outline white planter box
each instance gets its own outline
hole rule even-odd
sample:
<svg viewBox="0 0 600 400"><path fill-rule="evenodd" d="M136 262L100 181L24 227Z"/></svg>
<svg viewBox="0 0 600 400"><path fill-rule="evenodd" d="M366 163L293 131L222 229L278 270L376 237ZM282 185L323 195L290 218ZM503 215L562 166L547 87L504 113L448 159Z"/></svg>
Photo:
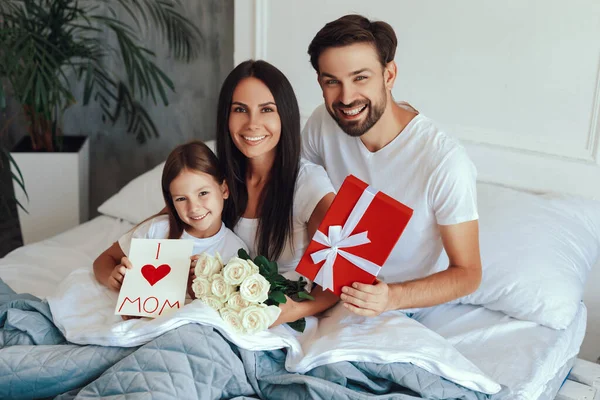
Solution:
<svg viewBox="0 0 600 400"><path fill-rule="evenodd" d="M35 242L60 233L88 220L89 196L89 140L87 138L77 153L59 152L48 153L28 152L11 152L12 156L20 168L29 198L28 202L20 187L13 181L16 197L27 210L28 214L19 208L18 213L24 245ZM14 173L14 168L11 164Z"/></svg>

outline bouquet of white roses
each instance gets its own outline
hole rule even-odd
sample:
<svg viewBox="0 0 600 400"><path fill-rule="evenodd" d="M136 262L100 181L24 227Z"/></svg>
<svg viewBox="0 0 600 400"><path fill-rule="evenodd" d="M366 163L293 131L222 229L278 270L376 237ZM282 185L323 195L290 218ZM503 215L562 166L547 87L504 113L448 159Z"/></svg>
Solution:
<svg viewBox="0 0 600 400"><path fill-rule="evenodd" d="M303 289L307 283L302 277L297 281L290 280L279 274L277 264L261 256L256 257L253 262L245 250L240 249L237 257L233 257L225 265L217 252L215 257L203 252L198 259L195 268L195 278L192 283L192 289L196 297L220 313L222 319L239 332L246 333L254 333L267 329L279 316L278 304L287 302L286 295L297 301L314 299ZM306 325L303 318L288 325L302 333Z"/></svg>

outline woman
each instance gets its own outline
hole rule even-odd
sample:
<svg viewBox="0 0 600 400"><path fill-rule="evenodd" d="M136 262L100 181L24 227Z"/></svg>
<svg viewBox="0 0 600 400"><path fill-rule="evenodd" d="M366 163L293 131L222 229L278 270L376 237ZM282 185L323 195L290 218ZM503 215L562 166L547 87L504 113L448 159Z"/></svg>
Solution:
<svg viewBox="0 0 600 400"><path fill-rule="evenodd" d="M230 197L223 211L223 221L250 247L251 257L259 254L277 262L281 273L290 278L299 278L294 270L334 197L332 185L324 169L300 159L301 144L299 107L291 84L279 70L267 62L249 60L238 65L228 76L222 86L218 103L217 124L217 154L222 165L230 192ZM297 303L288 298L287 303L280 305L282 312L275 325L294 321L302 317L316 314L328 308L337 302L337 296L316 286L311 293L316 300Z"/></svg>

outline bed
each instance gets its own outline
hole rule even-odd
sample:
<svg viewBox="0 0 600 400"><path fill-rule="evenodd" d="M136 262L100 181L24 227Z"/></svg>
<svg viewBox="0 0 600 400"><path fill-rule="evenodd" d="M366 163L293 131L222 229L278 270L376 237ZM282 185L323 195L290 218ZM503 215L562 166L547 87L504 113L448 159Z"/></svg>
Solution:
<svg viewBox="0 0 600 400"><path fill-rule="evenodd" d="M582 299L585 282L600 253L600 202L566 196L542 196L490 184L478 183L478 193L480 214L482 258L484 262L484 280L479 291L459 301L423 311L419 321L446 339L471 362L503 387L502 391L490 398L497 400L593 399L595 392L593 378L598 372L590 362L583 370L577 356L585 335L587 311ZM99 208L101 215L62 234L15 250L0 260L0 278L17 293L29 293L40 298L48 297L70 272L81 265L91 265L95 257L138 221L161 207L158 180L162 164L133 181ZM579 373L563 386L574 366ZM519 223L521 229L517 233L507 228ZM70 397L68 393L59 398L75 398L75 390ZM5 349L0 349L0 360L6 356ZM523 266L540 264L529 271ZM127 204L137 204L137 207L122 207ZM506 281L505 277L512 275L514 279ZM266 390L260 396L270 397ZM257 395L248 389L248 396ZM440 264L447 262L442 255ZM279 391L270 392L275 398Z"/></svg>

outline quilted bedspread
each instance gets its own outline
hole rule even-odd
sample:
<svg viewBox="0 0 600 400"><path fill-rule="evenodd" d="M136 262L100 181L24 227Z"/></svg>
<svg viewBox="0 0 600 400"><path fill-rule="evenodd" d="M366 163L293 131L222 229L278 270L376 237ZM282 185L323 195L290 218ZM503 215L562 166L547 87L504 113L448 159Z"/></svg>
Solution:
<svg viewBox="0 0 600 400"><path fill-rule="evenodd" d="M382 364L358 362L340 362L317 367L304 374L290 373L285 369L286 350L262 351L249 351L238 348L211 327L198 324L187 324L172 330L140 347L126 348L69 344L54 325L48 304L33 296L15 293L0 280L0 398L21 399L41 398L72 399L122 398L183 399L260 398L267 399L363 399L378 395L377 399L487 399L491 396L467 389L409 363Z"/></svg>

